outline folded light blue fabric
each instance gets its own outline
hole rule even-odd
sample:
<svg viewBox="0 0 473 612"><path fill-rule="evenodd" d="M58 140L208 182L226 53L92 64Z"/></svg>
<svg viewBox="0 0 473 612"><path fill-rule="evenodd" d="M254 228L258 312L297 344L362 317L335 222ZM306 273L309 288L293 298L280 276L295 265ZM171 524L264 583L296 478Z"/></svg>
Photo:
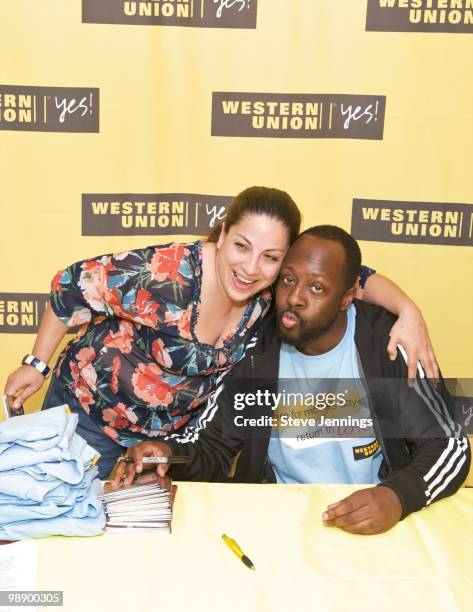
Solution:
<svg viewBox="0 0 473 612"><path fill-rule="evenodd" d="M97 478L98 469L94 466L99 455L82 437L75 433L78 417L70 413L67 406L60 406L42 412L10 418L0 424L0 539L20 539L50 535L96 535L102 532L105 524L105 513L99 496L102 492L102 485Z"/></svg>
<svg viewBox="0 0 473 612"><path fill-rule="evenodd" d="M26 448L20 445L12 444L0 455L0 471L9 470L20 467L33 465L44 462L59 462L62 458L63 450L58 447L54 447L41 451L36 451L30 448Z"/></svg>
<svg viewBox="0 0 473 612"><path fill-rule="evenodd" d="M64 513L60 513L60 506L48 505L41 516L32 512L28 515L24 513L24 520L17 520L0 526L0 539L11 540L16 540L53 535L74 536L90 536L102 534L105 524L105 515L102 503L97 499L103 489L101 483L96 479L91 484L86 498ZM19 511L18 506L12 512ZM56 513L52 509L56 507ZM4 507L2 508L2 516Z"/></svg>
<svg viewBox="0 0 473 612"><path fill-rule="evenodd" d="M30 474L35 478L42 481L45 477L50 476L72 484L78 484L82 479L85 472L90 466L94 464L99 455L96 450L89 446L81 436L74 434L70 447L67 451L62 451L62 460L54 462L42 462L32 465L22 466L24 471Z"/></svg>
<svg viewBox="0 0 473 612"><path fill-rule="evenodd" d="M20 540L32 538L46 537L51 535L74 536L95 536L103 534L105 523L105 517L86 517L79 520L74 518L66 517L52 518L40 520L35 520L10 524L0 529L0 539L7 540Z"/></svg>
<svg viewBox="0 0 473 612"><path fill-rule="evenodd" d="M82 479L84 471L98 456L97 451L88 445L83 438L73 432L68 447L54 447L39 451L21 445L11 444L0 456L0 472L29 466L31 474L48 474L74 484Z"/></svg>
<svg viewBox="0 0 473 612"><path fill-rule="evenodd" d="M47 479L38 480L32 475L22 469L12 470L0 473L0 506L7 504L17 504L32 505L40 503L53 503L61 505L72 505L75 501L85 495L93 479L98 476L98 468L94 467L85 471L83 478L78 484L70 484L52 476Z"/></svg>
<svg viewBox="0 0 473 612"><path fill-rule="evenodd" d="M98 498L96 481L91 484L83 495L77 497L72 504L64 505L58 505L49 501L45 503L32 505L5 504L0 507L0 528L13 523L38 519L66 516L79 519L87 517L95 517L99 515L103 512L103 504Z"/></svg>
<svg viewBox="0 0 473 612"><path fill-rule="evenodd" d="M47 410L23 415L7 419L0 423L0 455L14 443L40 451L49 449L54 447L67 448L71 437L76 428L78 417L70 412L66 404Z"/></svg>

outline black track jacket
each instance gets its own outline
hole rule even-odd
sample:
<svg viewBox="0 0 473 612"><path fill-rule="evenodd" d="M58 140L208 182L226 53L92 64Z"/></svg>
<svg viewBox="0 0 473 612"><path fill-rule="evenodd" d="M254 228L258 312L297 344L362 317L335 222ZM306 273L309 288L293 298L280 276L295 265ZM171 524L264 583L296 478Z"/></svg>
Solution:
<svg viewBox="0 0 473 612"><path fill-rule="evenodd" d="M392 488L400 498L403 510L401 518L435 501L452 494L461 486L468 473L471 457L468 439L453 420L452 400L442 380L436 388L419 372L413 389L407 383L407 366L400 351L395 361L390 361L386 352L390 330L396 318L384 309L355 300L356 314L355 344L368 393L375 433L384 457L379 473L381 484ZM271 427L253 429L235 426L234 391L239 379L278 379L280 343L277 336L275 314L263 320L257 332L247 345L245 355L241 361L218 379L216 389L210 398L196 426L187 428L183 433L170 436L164 440L171 447L174 454L190 456L189 464L171 466L170 475L175 479L201 481L225 481L236 454L240 452L233 482L260 483L267 472L267 453ZM266 414L271 415L273 410L269 406ZM388 385L383 384L383 379L389 379Z"/></svg>

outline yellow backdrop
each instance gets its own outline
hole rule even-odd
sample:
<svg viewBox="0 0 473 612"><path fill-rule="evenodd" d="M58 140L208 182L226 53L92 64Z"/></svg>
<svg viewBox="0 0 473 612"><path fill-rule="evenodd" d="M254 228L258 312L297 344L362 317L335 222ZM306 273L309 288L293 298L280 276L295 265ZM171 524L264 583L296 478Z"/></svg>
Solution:
<svg viewBox="0 0 473 612"><path fill-rule="evenodd" d="M396 281L422 308L445 376L472 377L472 217L473 59L471 7L468 2L402 2L383 0L188 0L133 2L112 0L15 0L2 7L0 46L0 149L2 226L0 296L1 381L32 348L34 329L56 270L85 257L176 239L189 241L238 191L254 183L286 189L303 209L304 227L320 223L340 224L360 239L364 262ZM40 406L39 394L27 403L30 409ZM100 226L102 235L90 235Z"/></svg>

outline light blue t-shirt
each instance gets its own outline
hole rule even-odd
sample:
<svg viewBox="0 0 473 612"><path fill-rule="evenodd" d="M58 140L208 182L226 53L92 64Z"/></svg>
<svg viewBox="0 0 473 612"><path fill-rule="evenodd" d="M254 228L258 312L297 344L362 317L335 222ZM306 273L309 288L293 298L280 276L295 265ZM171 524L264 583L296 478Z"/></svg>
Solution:
<svg viewBox="0 0 473 612"><path fill-rule="evenodd" d="M360 379L357 358L357 352L354 340L356 311L353 305L347 310L347 328L341 341L329 352L316 356L303 355L295 347L282 343L280 351L279 378L280 382L278 390L280 394L287 385L283 379L298 379L292 383L291 391L298 389L305 398L329 393L345 402L346 413L354 416L350 423L364 424L362 438L339 437L340 432L351 435L358 433L361 429L335 426L297 427L282 429L273 429L268 450L268 456L278 483L379 483L378 471L383 457L372 428L369 424L370 414L364 387ZM322 413L309 404L284 407L284 414L296 417L313 417L319 424ZM338 408L334 420L343 415Z"/></svg>

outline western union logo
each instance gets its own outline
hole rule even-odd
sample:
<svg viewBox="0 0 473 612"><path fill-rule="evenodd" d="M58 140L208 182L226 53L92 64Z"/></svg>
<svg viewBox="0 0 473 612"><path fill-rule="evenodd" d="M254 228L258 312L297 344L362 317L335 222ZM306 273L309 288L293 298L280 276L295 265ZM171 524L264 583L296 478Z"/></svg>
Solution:
<svg viewBox="0 0 473 612"><path fill-rule="evenodd" d="M36 107L37 101L36 96L28 95L20 95L4 93L0 93L0 121L8 123L31 123L36 122Z"/></svg>
<svg viewBox="0 0 473 612"><path fill-rule="evenodd" d="M473 32L473 0L368 0L366 26L367 31L399 31L446 32L456 32L460 33Z"/></svg>
<svg viewBox="0 0 473 612"><path fill-rule="evenodd" d="M33 333L37 332L40 321L49 300L49 294L26 294L0 293L0 333Z"/></svg>
<svg viewBox="0 0 473 612"><path fill-rule="evenodd" d="M212 136L295 138L336 138L383 139L383 134L386 96L329 94L296 94L221 92L214 92L212 98Z"/></svg>
<svg viewBox="0 0 473 612"><path fill-rule="evenodd" d="M174 17L187 19L191 17L191 9L193 9L193 3L189 0L159 0L145 1L141 0L135 1L127 1L123 2L123 14L130 17L138 16L143 17L158 17L162 16L167 18Z"/></svg>
<svg viewBox="0 0 473 612"><path fill-rule="evenodd" d="M227 207L233 198L229 196L217 196L197 194L185 194L170 193L166 194L82 194L82 235L96 236L127 235L206 235L225 219Z"/></svg>
<svg viewBox="0 0 473 612"><path fill-rule="evenodd" d="M88 23L185 26L190 27L237 28L256 28L257 8L257 0L112 0L82 0L82 22Z"/></svg>
<svg viewBox="0 0 473 612"><path fill-rule="evenodd" d="M373 455L377 452L379 448L379 444L377 440L376 440L371 443L361 446L353 447L353 454L355 461L363 459L368 458Z"/></svg>
<svg viewBox="0 0 473 612"><path fill-rule="evenodd" d="M0 85L0 130L19 130L53 132L99 132L99 90L94 88L45 87L27 86Z"/></svg>
<svg viewBox="0 0 473 612"><path fill-rule="evenodd" d="M454 204L422 203L353 199L351 233L356 239L372 241L473 246L473 204Z"/></svg>

